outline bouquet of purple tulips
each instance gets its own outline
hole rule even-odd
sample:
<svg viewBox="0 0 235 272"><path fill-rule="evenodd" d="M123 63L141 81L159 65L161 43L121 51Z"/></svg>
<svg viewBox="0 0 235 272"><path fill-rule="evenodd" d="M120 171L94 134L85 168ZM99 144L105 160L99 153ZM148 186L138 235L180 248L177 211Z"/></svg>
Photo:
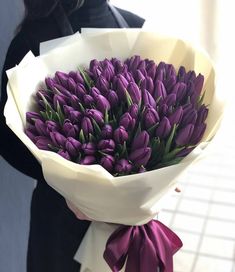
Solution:
<svg viewBox="0 0 235 272"><path fill-rule="evenodd" d="M180 239L169 229L157 220L153 220L159 210L159 203L168 192L174 189L178 177L203 154L203 150L216 131L224 108L215 96L214 71L210 61L206 55L180 40L158 36L152 32L132 30L118 30L91 36L84 35L65 44L35 59L29 53L19 66L9 71L8 100L5 110L6 119L9 126L41 163L45 180L84 214L95 221L91 225L75 257L82 264L81 271L101 272L125 270L127 272L137 271L142 272L149 271L173 272L173 255L182 245ZM101 222L114 223L110 225Z"/></svg>

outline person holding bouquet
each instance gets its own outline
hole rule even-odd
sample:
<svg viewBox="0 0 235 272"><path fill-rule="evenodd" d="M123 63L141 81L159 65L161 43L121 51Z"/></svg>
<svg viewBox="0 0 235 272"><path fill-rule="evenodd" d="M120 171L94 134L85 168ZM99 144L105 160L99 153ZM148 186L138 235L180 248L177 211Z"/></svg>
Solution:
<svg viewBox="0 0 235 272"><path fill-rule="evenodd" d="M37 185L32 197L31 210L30 232L28 245L27 268L27 272L62 272L67 271L72 272L79 271L79 264L72 259L89 225L89 221L81 221L71 212L62 196L52 189L45 181L42 172L41 166L31 153L6 125L3 113L5 103L7 99L6 88L7 81L6 70L13 67L20 62L27 52L31 50L35 56L39 56L39 45L41 42L69 35L86 27L107 28L141 28L145 20L130 12L113 7L108 1L104 0L24 0L25 10L25 18L18 28L17 33L10 45L7 54L2 75L2 85L0 111L0 127L1 135L0 148L1 156L14 167L23 173L37 180Z"/></svg>

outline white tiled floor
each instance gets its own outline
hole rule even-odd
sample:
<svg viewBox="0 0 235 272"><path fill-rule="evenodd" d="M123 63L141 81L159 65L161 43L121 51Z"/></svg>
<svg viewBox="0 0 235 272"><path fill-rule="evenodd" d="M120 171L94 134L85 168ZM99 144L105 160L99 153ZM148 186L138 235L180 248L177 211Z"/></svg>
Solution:
<svg viewBox="0 0 235 272"><path fill-rule="evenodd" d="M174 272L235 272L235 173L234 169L235 165L235 131L229 131L230 137L225 141L221 141L222 148L214 149L213 154L193 167L178 185L183 188L180 194L174 193L161 211L158 218L175 232L181 239L184 245L180 251L174 256Z"/></svg>

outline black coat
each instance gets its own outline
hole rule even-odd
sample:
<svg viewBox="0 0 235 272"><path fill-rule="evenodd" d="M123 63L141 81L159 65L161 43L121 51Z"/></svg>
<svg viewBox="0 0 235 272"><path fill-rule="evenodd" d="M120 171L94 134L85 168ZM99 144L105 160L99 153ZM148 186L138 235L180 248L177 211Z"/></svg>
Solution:
<svg viewBox="0 0 235 272"><path fill-rule="evenodd" d="M7 77L4 71L13 67L20 62L27 52L30 50L37 56L39 53L39 44L44 41L60 37L65 35L66 31L55 13L54 16L49 17L32 21L25 21L20 30L11 43L8 50L3 70L2 79L2 88L0 110L0 152L4 159L21 172L38 180L37 186L33 194L31 208L30 232L27 263L28 267L28 272L75 272L79 272L79 265L72 259L89 225L89 222L78 220L68 208L63 198L56 192L52 188L48 186L43 177L41 167L37 161L23 144L5 124L5 119L3 115L3 110L7 99L6 90ZM79 31L81 27L115 28L119 27L118 23L113 14L110 10L105 0L86 0L84 5L80 10L76 11L68 17L70 23L74 32ZM144 20L138 16L125 10L117 9L127 23L130 28L138 28L142 27Z"/></svg>

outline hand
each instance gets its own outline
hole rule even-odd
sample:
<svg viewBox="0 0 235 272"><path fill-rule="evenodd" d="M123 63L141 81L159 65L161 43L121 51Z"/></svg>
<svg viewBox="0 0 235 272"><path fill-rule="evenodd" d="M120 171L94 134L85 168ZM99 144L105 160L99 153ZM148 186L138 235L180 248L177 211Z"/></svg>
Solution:
<svg viewBox="0 0 235 272"><path fill-rule="evenodd" d="M66 202L69 208L75 215L79 220L85 220L92 221L91 219L84 214L69 201L67 199Z"/></svg>

